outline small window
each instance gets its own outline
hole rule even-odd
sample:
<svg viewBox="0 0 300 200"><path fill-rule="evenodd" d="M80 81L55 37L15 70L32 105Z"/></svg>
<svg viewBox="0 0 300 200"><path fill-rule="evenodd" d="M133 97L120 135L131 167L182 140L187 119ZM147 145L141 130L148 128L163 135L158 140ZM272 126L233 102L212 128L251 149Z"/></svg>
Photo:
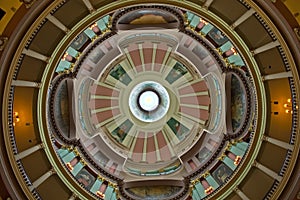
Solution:
<svg viewBox="0 0 300 200"><path fill-rule="evenodd" d="M3 18L6 13L5 11L0 8L0 20Z"/></svg>

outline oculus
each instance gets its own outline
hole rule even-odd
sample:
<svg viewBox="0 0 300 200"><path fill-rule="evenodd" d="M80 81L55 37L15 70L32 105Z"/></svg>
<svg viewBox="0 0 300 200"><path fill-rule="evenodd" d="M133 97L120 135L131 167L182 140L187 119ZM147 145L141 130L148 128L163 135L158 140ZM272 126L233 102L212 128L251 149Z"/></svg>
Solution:
<svg viewBox="0 0 300 200"><path fill-rule="evenodd" d="M166 89L160 84L156 82L152 81L145 81L135 86L131 92L129 96L129 105L131 113L138 119L144 122L154 122L159 120L164 117L168 110L169 109L170 101L169 95Z"/></svg>

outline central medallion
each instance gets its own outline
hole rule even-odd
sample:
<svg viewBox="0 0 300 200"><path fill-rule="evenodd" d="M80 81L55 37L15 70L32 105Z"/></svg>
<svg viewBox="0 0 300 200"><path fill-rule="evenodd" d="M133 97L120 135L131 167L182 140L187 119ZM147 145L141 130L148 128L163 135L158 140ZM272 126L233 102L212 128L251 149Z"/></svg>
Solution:
<svg viewBox="0 0 300 200"><path fill-rule="evenodd" d="M154 111L159 105L159 98L157 94L155 92L151 91L144 91L140 96L138 102L139 106L145 111L149 111L147 112Z"/></svg>
<svg viewBox="0 0 300 200"><path fill-rule="evenodd" d="M169 95L166 89L160 84L156 82L152 81L146 81L136 85L132 90L129 96L129 106L130 110L134 117L141 121L146 122L153 122L157 121L161 119L165 116L169 109L170 101Z"/></svg>

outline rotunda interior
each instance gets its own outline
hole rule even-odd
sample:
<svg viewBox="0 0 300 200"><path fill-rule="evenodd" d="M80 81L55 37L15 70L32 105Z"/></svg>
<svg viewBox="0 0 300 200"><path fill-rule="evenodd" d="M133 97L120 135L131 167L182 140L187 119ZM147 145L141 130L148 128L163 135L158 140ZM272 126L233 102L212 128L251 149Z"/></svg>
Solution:
<svg viewBox="0 0 300 200"><path fill-rule="evenodd" d="M2 124L0 141L1 181L4 186L0 191L0 199L96 199L113 200L164 199L168 200L183 199L191 200L210 199L246 200L251 199L300 199L299 128L299 102L300 30L297 12L300 8L289 0L285 1L237 0L189 0L185 1L169 0L162 1L158 0L63 0L51 1L25 0L11 3L11 14L0 2L0 7L6 21L0 37Z"/></svg>

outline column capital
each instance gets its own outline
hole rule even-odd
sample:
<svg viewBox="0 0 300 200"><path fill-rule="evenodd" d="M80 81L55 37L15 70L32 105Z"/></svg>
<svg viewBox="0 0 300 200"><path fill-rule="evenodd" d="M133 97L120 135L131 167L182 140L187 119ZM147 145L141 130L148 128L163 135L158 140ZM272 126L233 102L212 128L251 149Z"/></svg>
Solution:
<svg viewBox="0 0 300 200"><path fill-rule="evenodd" d="M237 187L233 188L234 193L235 192L239 191L239 188L236 186Z"/></svg>
<svg viewBox="0 0 300 200"><path fill-rule="evenodd" d="M252 166L257 167L258 167L259 164L255 159L252 164Z"/></svg>
<svg viewBox="0 0 300 200"><path fill-rule="evenodd" d="M300 28L298 27L293 29L299 41L300 41Z"/></svg>
<svg viewBox="0 0 300 200"><path fill-rule="evenodd" d="M205 9L209 9L207 8L212 4L214 0L206 0L206 1L203 6Z"/></svg>
<svg viewBox="0 0 300 200"><path fill-rule="evenodd" d="M74 200L78 197L77 196L74 192L69 198L68 200Z"/></svg>
<svg viewBox="0 0 300 200"><path fill-rule="evenodd" d="M56 174L56 170L53 168L51 168L49 172L52 174L50 175Z"/></svg>
<svg viewBox="0 0 300 200"><path fill-rule="evenodd" d="M236 188L235 186L234 191L241 199L246 200L250 200L246 195L246 194L241 191L237 186Z"/></svg>
<svg viewBox="0 0 300 200"><path fill-rule="evenodd" d="M269 136L263 135L261 139L263 141L268 141L268 137Z"/></svg>
<svg viewBox="0 0 300 200"><path fill-rule="evenodd" d="M90 1L91 0L82 0L85 5L88 9L90 13L93 13L95 10L93 6Z"/></svg>

